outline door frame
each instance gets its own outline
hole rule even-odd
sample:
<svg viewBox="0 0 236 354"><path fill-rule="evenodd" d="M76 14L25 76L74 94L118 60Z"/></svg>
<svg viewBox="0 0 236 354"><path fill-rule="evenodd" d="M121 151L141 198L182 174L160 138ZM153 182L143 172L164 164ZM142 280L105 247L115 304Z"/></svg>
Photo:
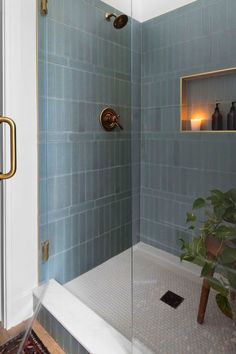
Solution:
<svg viewBox="0 0 236 354"><path fill-rule="evenodd" d="M37 10L37 0L2 0L3 12L3 115L10 117L15 121L17 129L17 156L18 166L16 175L11 179L4 182L3 208L4 212L3 220L2 277L3 326L8 329L20 323L30 317L33 312L33 298L32 291L38 284L38 163L37 140ZM8 134L4 134L4 148L5 166L9 153Z"/></svg>
<svg viewBox="0 0 236 354"><path fill-rule="evenodd" d="M2 242L3 238L3 184L4 183L0 182L0 324L2 320L3 306L3 296L2 292L3 288L2 282L3 278L3 274L2 270L3 268L2 263L3 259L2 254L3 246ZM2 50L3 44L3 25L2 4L2 0L0 0L0 115L4 114L3 113L3 80L3 54ZM3 136L2 125L0 128L0 169L2 172L3 160L3 152L2 154L3 148Z"/></svg>

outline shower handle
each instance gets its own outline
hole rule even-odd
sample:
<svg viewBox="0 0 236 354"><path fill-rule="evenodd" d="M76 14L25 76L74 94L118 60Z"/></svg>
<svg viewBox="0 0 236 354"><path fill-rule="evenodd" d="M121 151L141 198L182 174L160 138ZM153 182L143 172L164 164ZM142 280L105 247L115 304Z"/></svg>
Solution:
<svg viewBox="0 0 236 354"><path fill-rule="evenodd" d="M118 122L120 121L117 121L116 123L116 127L117 126L121 129L119 130L124 130L123 126Z"/></svg>
<svg viewBox="0 0 236 354"><path fill-rule="evenodd" d="M114 115L111 119L111 123L112 123L116 124L114 125L120 128L120 130L124 130L123 126L121 125L119 121L120 115Z"/></svg>

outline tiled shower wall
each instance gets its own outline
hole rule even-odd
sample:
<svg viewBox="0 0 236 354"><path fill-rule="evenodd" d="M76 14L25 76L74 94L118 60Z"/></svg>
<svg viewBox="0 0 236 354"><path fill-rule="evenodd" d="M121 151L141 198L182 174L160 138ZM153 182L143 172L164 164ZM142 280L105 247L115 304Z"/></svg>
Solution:
<svg viewBox="0 0 236 354"><path fill-rule="evenodd" d="M236 66L236 47L234 43L236 36L236 0L199 0L191 4L146 22L142 26L142 146L141 209L141 240L145 242L175 254L179 253L179 240L185 229L185 217L195 197L204 196L212 189L218 188L224 190L235 187L236 175L236 165L235 161L236 141L234 134L186 133L180 133L180 90L179 80L181 76L224 68ZM215 100L222 101L224 94L224 88L223 84ZM235 84L231 88L236 99ZM216 101L212 101L212 112Z"/></svg>
<svg viewBox="0 0 236 354"><path fill-rule="evenodd" d="M180 133L180 104L179 77L191 74L236 66L236 48L233 44L236 33L235 13L236 5L235 0L201 0L141 24L133 21L133 33L130 26L118 32L104 20L104 13L113 9L98 0L49 0L49 16L40 18L39 68L40 94L40 225L41 241L49 239L51 248L49 262L41 265L41 280L54 278L63 283L92 268L131 245L131 224L133 220L133 241L139 241L139 230L142 241L176 254L180 253L178 241L185 230L185 214L191 207L193 199L200 195L204 196L212 189L219 188L225 190L234 186L236 168L233 153L236 147L234 134ZM121 121L125 128L123 132L106 133L101 129L98 119L101 110L107 106L113 106L121 116ZM132 75L132 98L131 93L131 71Z"/></svg>
<svg viewBox="0 0 236 354"><path fill-rule="evenodd" d="M39 18L39 60L40 102L39 106L40 140L40 241L50 240L50 257L48 262L41 264L41 282L53 277L63 284L131 246L132 234L131 133L131 20L126 28L119 31L114 29L111 23L104 21L105 11L116 11L98 0L50 0L48 16ZM117 130L108 134L100 127L99 118L101 110L107 106L113 107L120 115L124 131Z"/></svg>

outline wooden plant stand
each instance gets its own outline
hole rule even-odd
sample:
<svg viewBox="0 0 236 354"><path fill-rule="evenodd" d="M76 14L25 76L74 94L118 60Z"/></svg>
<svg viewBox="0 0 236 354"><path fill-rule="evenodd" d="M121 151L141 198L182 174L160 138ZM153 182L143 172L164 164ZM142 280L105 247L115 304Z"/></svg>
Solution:
<svg viewBox="0 0 236 354"><path fill-rule="evenodd" d="M210 292L210 286L208 280L204 277L203 281L200 300L198 312L197 321L199 324L203 324L208 301ZM209 236L206 240L207 257L209 261L213 261L222 253L226 246L226 244L221 242L213 236ZM235 297L235 293L231 293L231 298L234 299ZM210 275L213 276L214 272L214 269Z"/></svg>

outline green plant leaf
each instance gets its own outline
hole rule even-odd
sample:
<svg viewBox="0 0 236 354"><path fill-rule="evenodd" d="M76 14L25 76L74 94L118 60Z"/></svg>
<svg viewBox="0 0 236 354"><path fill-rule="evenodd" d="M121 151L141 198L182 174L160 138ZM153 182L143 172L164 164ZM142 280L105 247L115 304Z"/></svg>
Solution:
<svg viewBox="0 0 236 354"><path fill-rule="evenodd" d="M227 194L229 194L230 198L235 202L236 202L236 189L232 189L228 191Z"/></svg>
<svg viewBox="0 0 236 354"><path fill-rule="evenodd" d="M226 222L234 224L236 223L236 208L234 207L229 207L231 208L227 208L223 216L223 218Z"/></svg>
<svg viewBox="0 0 236 354"><path fill-rule="evenodd" d="M212 288L213 289L218 292L222 295L224 296L228 296L229 290L225 288L219 280L213 277L207 276L206 279L207 279L209 283Z"/></svg>
<svg viewBox="0 0 236 354"><path fill-rule="evenodd" d="M203 240L202 242L198 249L198 253L201 258L205 259L207 255L207 251L206 248L205 243Z"/></svg>
<svg viewBox="0 0 236 354"><path fill-rule="evenodd" d="M226 211L223 205L221 204L222 205L218 205L214 206L214 213L215 215L217 220L221 220L225 214Z"/></svg>
<svg viewBox="0 0 236 354"><path fill-rule="evenodd" d="M222 238L233 236L235 236L236 232L236 229L232 227L225 225L221 225L216 229L216 233L215 231L217 237Z"/></svg>
<svg viewBox="0 0 236 354"><path fill-rule="evenodd" d="M205 199L201 198L199 198L195 200L193 204L193 209L199 209L205 207L206 205Z"/></svg>
<svg viewBox="0 0 236 354"><path fill-rule="evenodd" d="M210 196L206 198L208 202L209 201L210 201L212 205L218 205L219 203L219 199L217 197L213 196Z"/></svg>
<svg viewBox="0 0 236 354"><path fill-rule="evenodd" d="M218 198L219 199L223 199L224 197L224 193L222 191L218 190L211 190L211 195Z"/></svg>
<svg viewBox="0 0 236 354"><path fill-rule="evenodd" d="M187 215L186 223L193 222L195 222L197 220L196 216L192 213L188 212Z"/></svg>
<svg viewBox="0 0 236 354"><path fill-rule="evenodd" d="M232 319L233 319L233 316L232 309L229 302L227 297L219 293L219 294L216 295L216 301L219 308L222 312L223 314Z"/></svg>
<svg viewBox="0 0 236 354"><path fill-rule="evenodd" d="M201 257L196 257L192 263L197 265L201 267L203 267L205 263L205 260Z"/></svg>
<svg viewBox="0 0 236 354"><path fill-rule="evenodd" d="M194 255L197 255L198 254L198 250L199 238L194 237L191 243L190 244L191 253Z"/></svg>
<svg viewBox="0 0 236 354"><path fill-rule="evenodd" d="M188 229L192 231L193 229L194 231L195 227L196 226L192 225L191 226L190 225Z"/></svg>
<svg viewBox="0 0 236 354"><path fill-rule="evenodd" d="M220 263L224 265L231 264L235 262L236 262L236 248L226 248L222 253L219 258Z"/></svg>
<svg viewBox="0 0 236 354"><path fill-rule="evenodd" d="M183 239L178 240L180 241L180 246L181 250L185 250L186 248L186 241Z"/></svg>
<svg viewBox="0 0 236 354"><path fill-rule="evenodd" d="M214 266L212 263L206 262L202 269L201 276L202 277L206 277L210 275L211 276L213 274Z"/></svg>
<svg viewBox="0 0 236 354"><path fill-rule="evenodd" d="M189 254L185 254L181 256L181 261L185 261L192 262L195 260L195 257Z"/></svg>
<svg viewBox="0 0 236 354"><path fill-rule="evenodd" d="M235 204L229 196L230 195L225 194L225 196L223 200L223 205L225 209L232 208L234 208L234 204Z"/></svg>
<svg viewBox="0 0 236 354"><path fill-rule="evenodd" d="M194 237L189 247L190 247L191 253L193 255L196 257L199 256L205 257L205 246L204 239L201 237Z"/></svg>
<svg viewBox="0 0 236 354"><path fill-rule="evenodd" d="M211 194L208 198L207 196L207 200L209 200L213 206L216 206L222 204L225 197L223 192L222 192L218 190L213 190L212 189Z"/></svg>
<svg viewBox="0 0 236 354"><path fill-rule="evenodd" d="M236 291L236 270L234 269L228 268L227 271L227 278L229 282L230 288L235 291Z"/></svg>

